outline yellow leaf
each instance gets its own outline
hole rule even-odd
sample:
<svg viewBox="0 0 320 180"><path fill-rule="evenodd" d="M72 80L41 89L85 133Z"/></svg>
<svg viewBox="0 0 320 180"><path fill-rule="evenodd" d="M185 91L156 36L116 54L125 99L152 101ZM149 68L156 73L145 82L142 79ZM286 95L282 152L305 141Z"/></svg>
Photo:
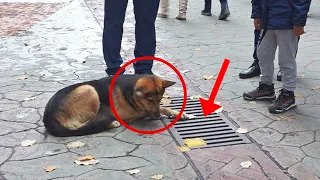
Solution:
<svg viewBox="0 0 320 180"><path fill-rule="evenodd" d="M250 101L250 104L256 104L256 102L254 101Z"/></svg>
<svg viewBox="0 0 320 180"><path fill-rule="evenodd" d="M203 75L202 78L206 80L209 80L214 78L214 76L212 75Z"/></svg>
<svg viewBox="0 0 320 180"><path fill-rule="evenodd" d="M55 170L56 168L56 166L48 166L50 167L46 167L45 170L46 172L50 172Z"/></svg>
<svg viewBox="0 0 320 180"><path fill-rule="evenodd" d="M313 87L312 90L320 90L320 86L315 86L317 87Z"/></svg>
<svg viewBox="0 0 320 180"><path fill-rule="evenodd" d="M28 76L24 75L20 75L22 76L18 76L17 79L19 80L23 80L28 79Z"/></svg>
<svg viewBox="0 0 320 180"><path fill-rule="evenodd" d="M36 140L24 140L26 141L22 141L21 144L22 147L27 147L35 144L36 142Z"/></svg>
<svg viewBox="0 0 320 180"><path fill-rule="evenodd" d="M200 48L195 48L195 51L202 51L202 49Z"/></svg>
<svg viewBox="0 0 320 180"><path fill-rule="evenodd" d="M151 179L158 180L160 180L165 176L161 174L156 174L152 176L151 175Z"/></svg>
<svg viewBox="0 0 320 180"><path fill-rule="evenodd" d="M190 148L186 146L177 146L177 149L181 152L185 152L190 151Z"/></svg>
<svg viewBox="0 0 320 180"><path fill-rule="evenodd" d="M164 93L163 96L163 98L168 99L170 98L170 95L166 93Z"/></svg>
<svg viewBox="0 0 320 180"><path fill-rule="evenodd" d="M301 74L298 74L298 78L302 78L306 75Z"/></svg>
<svg viewBox="0 0 320 180"><path fill-rule="evenodd" d="M241 167L245 168L249 168L252 164L252 162L250 161L245 161L240 163Z"/></svg>
<svg viewBox="0 0 320 180"><path fill-rule="evenodd" d="M249 131L245 128L239 128L235 131L241 134L244 134L248 132Z"/></svg>
<svg viewBox="0 0 320 180"><path fill-rule="evenodd" d="M190 148L192 147L203 146L207 144L203 139L199 138L193 138L191 139L185 139L184 141L185 145L186 145Z"/></svg>
<svg viewBox="0 0 320 180"><path fill-rule="evenodd" d="M278 116L280 117L276 117L275 120L282 121L280 120L285 120L289 121L293 120L293 117L283 116Z"/></svg>
<svg viewBox="0 0 320 180"><path fill-rule="evenodd" d="M95 159L95 157L90 155L85 155L87 156L80 157L76 160L81 161L86 161L90 160Z"/></svg>
<svg viewBox="0 0 320 180"><path fill-rule="evenodd" d="M222 112L223 108L223 106L220 107L220 108L214 111L214 113L218 113Z"/></svg>
<svg viewBox="0 0 320 180"><path fill-rule="evenodd" d="M298 98L303 98L305 97L299 94L295 94L295 97Z"/></svg>
<svg viewBox="0 0 320 180"><path fill-rule="evenodd" d="M85 145L86 144L79 141L73 141L75 142L71 142L67 144L67 147L70 149L75 148L79 148Z"/></svg>
<svg viewBox="0 0 320 180"><path fill-rule="evenodd" d="M192 100L196 99L197 100L203 97L200 95L193 95L189 98Z"/></svg>
<svg viewBox="0 0 320 180"><path fill-rule="evenodd" d="M132 169L134 170L129 170L127 171L130 175L137 174L141 171L138 169Z"/></svg>
<svg viewBox="0 0 320 180"><path fill-rule="evenodd" d="M171 99L167 99L163 98L163 100L162 98L160 104L165 105L171 104L172 100L171 102Z"/></svg>
<svg viewBox="0 0 320 180"><path fill-rule="evenodd" d="M75 160L74 163L78 165L86 165L84 166L90 165L94 165L99 163L99 161L94 159L90 159L92 160L83 161Z"/></svg>

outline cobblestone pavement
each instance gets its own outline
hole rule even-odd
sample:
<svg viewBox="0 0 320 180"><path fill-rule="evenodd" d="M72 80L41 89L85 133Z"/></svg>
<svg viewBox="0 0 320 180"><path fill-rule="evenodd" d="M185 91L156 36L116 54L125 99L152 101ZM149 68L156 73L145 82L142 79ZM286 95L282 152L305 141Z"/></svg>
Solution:
<svg viewBox="0 0 320 180"><path fill-rule="evenodd" d="M229 1L231 16L228 21L218 21L217 17L220 9L218 0L213 4L213 18L199 15L204 5L196 1L189 2L186 22L176 21L174 17L178 11L178 0L170 1L171 6L169 19L157 19L157 30L158 48L165 54L167 59L177 63L181 69L192 70L184 75L204 92L209 93L214 83L214 79L210 81L204 81L201 75L216 75L220 68L224 58L229 58L231 62L218 97L223 102L225 113L229 117L241 127L249 130L248 135L255 143L279 165L284 172L290 174L291 178L304 179L319 179L320 173L320 153L319 149L320 123L320 92L318 88L320 84L319 53L318 48L320 44L319 31L318 27L320 22L320 1L312 1L310 16L306 29L308 34L303 35L300 41L297 59L299 76L298 80L297 97L298 109L279 115L272 115L266 111L270 102L259 102L249 103L241 98L243 91L250 90L258 84L259 78L244 80L238 79L238 73L252 64L253 42L253 22L250 18L251 8L250 0ZM103 1L96 1L88 0L89 7L96 10L92 11L102 25L103 9L98 8L103 6ZM127 29L133 28L130 23L133 16L131 3L129 3L127 22ZM219 163L214 163L212 170L221 170L223 166L219 167ZM281 89L281 83L275 82L276 88Z"/></svg>
<svg viewBox="0 0 320 180"><path fill-rule="evenodd" d="M201 75L213 74L219 70L224 56L232 60L219 97L223 103L226 114L242 127L247 128L256 143L234 146L196 150L183 154L177 151L175 143L167 132L156 135L138 135L122 127L99 134L82 137L56 138L46 134L41 120L44 106L50 97L61 88L72 83L105 76L101 45L101 29L103 18L103 1L78 1L74 0L55 13L28 29L24 29L18 36L5 36L0 39L0 122L2 129L0 133L0 178L12 179L149 179L154 174L164 174L164 179L288 179L294 177L298 179L316 179L319 173L318 167L319 151L319 116L316 110L319 106L317 99L319 92L310 88L320 85L319 74L318 62L315 58L318 52L312 49L319 43L319 37L310 35L318 33L315 28L318 22L319 3L314 1L308 34L302 40L298 57L300 72L305 77L299 80L299 94L305 97L298 99L301 105L295 112L289 113L285 116L293 116L293 121L275 121L273 116L265 112L266 103L249 104L240 99L242 91L257 84L258 78L241 82L237 77L237 73L248 66L251 62L253 32L249 16L250 2L242 0L230 3L232 16L228 22L216 20L216 16L212 17L202 17L198 14L202 7L201 3L190 1L187 22L181 22L170 19L159 19L157 23L158 43L159 49L156 56L168 59L180 70L194 70L185 74L189 94L199 93L199 88L207 93L215 81L201 81ZM123 40L123 55L125 60L133 59L134 25L131 2L129 5ZM93 154L101 163L93 166L80 166L72 163L79 155ZM177 81L175 75L164 65L156 64L154 69L156 74ZM138 122L133 125L139 129L157 129L163 126L158 120L151 123ZM76 140L86 143L84 147L77 149L68 149L65 144ZM37 141L32 147L21 147L20 142L28 139ZM180 82L168 92L172 95L180 95L181 91ZM239 163L247 160L253 161L252 167L248 169L240 168ZM127 174L129 169L140 169L140 173L133 175ZM57 166L56 170L47 173L44 169L49 166ZM176 12L178 1L173 1L172 6L172 13ZM218 14L217 2L215 2L215 15ZM272 157L276 162L275 164L268 156ZM308 38L313 40L306 43ZM293 176L286 176L289 172Z"/></svg>

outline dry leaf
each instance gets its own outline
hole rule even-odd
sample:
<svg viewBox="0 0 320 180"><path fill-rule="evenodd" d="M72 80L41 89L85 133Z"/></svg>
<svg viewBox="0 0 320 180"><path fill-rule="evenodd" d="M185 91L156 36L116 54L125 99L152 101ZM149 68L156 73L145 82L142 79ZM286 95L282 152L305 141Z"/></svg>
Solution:
<svg viewBox="0 0 320 180"><path fill-rule="evenodd" d="M163 96L163 98L168 99L170 98L170 95L166 93L164 93Z"/></svg>
<svg viewBox="0 0 320 180"><path fill-rule="evenodd" d="M35 99L37 98L35 97L27 97L29 98L25 98L24 101L36 100Z"/></svg>
<svg viewBox="0 0 320 180"><path fill-rule="evenodd" d="M250 101L250 104L256 104L256 102L254 101Z"/></svg>
<svg viewBox="0 0 320 180"><path fill-rule="evenodd" d="M306 76L302 74L298 74L298 78L302 78Z"/></svg>
<svg viewBox="0 0 320 180"><path fill-rule="evenodd" d="M202 146L207 144L203 139L199 138L193 138L191 139L185 139L184 142L189 148L193 147Z"/></svg>
<svg viewBox="0 0 320 180"><path fill-rule="evenodd" d="M22 76L18 76L17 79L20 80L24 80L29 78L25 75L20 75Z"/></svg>
<svg viewBox="0 0 320 180"><path fill-rule="evenodd" d="M241 167L245 168L249 168L252 164L252 162L250 161L245 161L240 163Z"/></svg>
<svg viewBox="0 0 320 180"><path fill-rule="evenodd" d="M183 70L179 72L183 73L182 74L189 72L191 70Z"/></svg>
<svg viewBox="0 0 320 180"><path fill-rule="evenodd" d="M289 121L293 120L293 117L283 116L278 116L280 117L276 117L275 120L282 121L280 120L285 120Z"/></svg>
<svg viewBox="0 0 320 180"><path fill-rule="evenodd" d="M24 140L26 141L22 141L21 144L22 147L27 147L35 144L36 142L36 140Z"/></svg>
<svg viewBox="0 0 320 180"><path fill-rule="evenodd" d="M99 161L94 159L90 159L92 160L84 161L75 160L74 163L78 165L86 165L84 166L90 165L94 165L99 163Z"/></svg>
<svg viewBox="0 0 320 180"><path fill-rule="evenodd" d="M91 155L85 155L87 156L80 157L76 160L81 161L86 161L90 160L95 159L95 157Z"/></svg>
<svg viewBox="0 0 320 180"><path fill-rule="evenodd" d="M190 148L186 146L177 146L177 149L181 152L185 152L190 151Z"/></svg>
<svg viewBox="0 0 320 180"><path fill-rule="evenodd" d="M197 100L203 97L200 95L193 95L189 98L192 100L196 100L195 99Z"/></svg>
<svg viewBox="0 0 320 180"><path fill-rule="evenodd" d="M172 100L171 102L171 99L167 99L163 98L163 100L162 98L160 104L165 105L171 104Z"/></svg>
<svg viewBox="0 0 320 180"><path fill-rule="evenodd" d="M313 87L312 90L320 90L320 86L315 86L317 87Z"/></svg>
<svg viewBox="0 0 320 180"><path fill-rule="evenodd" d="M305 97L299 94L295 94L295 97L298 98L303 98Z"/></svg>
<svg viewBox="0 0 320 180"><path fill-rule="evenodd" d="M195 119L197 117L195 115L189 114L184 113L185 117L186 115L188 119Z"/></svg>
<svg viewBox="0 0 320 180"><path fill-rule="evenodd" d="M244 134L248 132L249 131L245 128L239 128L235 131L241 134Z"/></svg>
<svg viewBox="0 0 320 180"><path fill-rule="evenodd" d="M209 80L214 78L214 76L212 75L203 75L202 78L206 80Z"/></svg>
<svg viewBox="0 0 320 180"><path fill-rule="evenodd" d="M195 48L195 51L202 51L202 49L200 48Z"/></svg>
<svg viewBox="0 0 320 180"><path fill-rule="evenodd" d="M127 171L130 175L137 174L141 171L138 169L132 169L134 170L129 170Z"/></svg>
<svg viewBox="0 0 320 180"><path fill-rule="evenodd" d="M220 108L214 111L214 113L218 113L222 112L223 108L222 105ZM218 103L218 105L219 105L219 104Z"/></svg>
<svg viewBox="0 0 320 180"><path fill-rule="evenodd" d="M158 180L160 180L165 176L161 174L156 174L152 176L151 175L151 179Z"/></svg>
<svg viewBox="0 0 320 180"><path fill-rule="evenodd" d="M49 172L54 171L56 168L56 166L50 166L44 169L46 170L44 171Z"/></svg>
<svg viewBox="0 0 320 180"><path fill-rule="evenodd" d="M75 142L71 142L67 144L67 147L70 149L75 148L79 148L85 145L86 144L79 141L73 141Z"/></svg>

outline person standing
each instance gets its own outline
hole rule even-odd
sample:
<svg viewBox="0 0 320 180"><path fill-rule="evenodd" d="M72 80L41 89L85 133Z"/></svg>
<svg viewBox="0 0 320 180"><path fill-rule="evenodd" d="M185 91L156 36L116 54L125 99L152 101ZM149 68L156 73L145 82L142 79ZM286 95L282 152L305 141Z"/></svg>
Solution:
<svg viewBox="0 0 320 180"><path fill-rule="evenodd" d="M176 15L175 19L183 21L186 21L186 16L187 6L188 0L179 0L179 12L177 16ZM160 3L160 12L158 14L159 17L163 18L167 18L168 16L168 12L169 0L161 0Z"/></svg>
<svg viewBox="0 0 320 180"><path fill-rule="evenodd" d="M280 93L277 98L268 108L270 113L282 113L296 106L295 101L295 96L294 92L296 88L297 78L297 73L296 56L298 48L298 43L301 35L305 33L304 29L307 19L307 14L310 8L311 0L297 0L293 1L287 0L253 0L252 5L252 14L251 16L254 20L255 29L262 30L261 38L258 47L257 53L261 70L261 79L257 88L251 91L242 93L245 100L263 100L274 99L276 96L273 81L274 65L275 53L278 45L279 47L279 55L278 53L279 64L282 74L283 87L280 91Z"/></svg>
<svg viewBox="0 0 320 180"><path fill-rule="evenodd" d="M227 0L219 0L221 5L221 10L220 14L218 18L220 20L225 20L230 16L230 12L228 6ZM205 0L205 5L204 10L201 11L201 14L207 16L212 16L211 10L212 4L212 0Z"/></svg>
<svg viewBox="0 0 320 180"><path fill-rule="evenodd" d="M125 20L125 16L128 0L105 0L104 15L104 19L103 40L102 38L104 60L105 60L107 66L106 73L110 76L114 75L120 68L120 67L123 62L123 60L120 54L122 37L123 35L123 24ZM159 0L133 0L135 19L136 22L135 27L135 46L134 53L135 57L150 56L154 56L156 48L156 41L155 22L159 5ZM140 61L133 64L135 70L135 74L153 74L152 72L153 60L146 61ZM126 71L124 70L121 74L122 74Z"/></svg>

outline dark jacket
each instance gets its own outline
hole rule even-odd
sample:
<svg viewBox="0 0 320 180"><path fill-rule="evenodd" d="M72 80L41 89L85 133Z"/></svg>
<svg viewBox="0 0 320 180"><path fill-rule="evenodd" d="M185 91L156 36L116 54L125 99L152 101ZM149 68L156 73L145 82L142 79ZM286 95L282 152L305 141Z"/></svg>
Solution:
<svg viewBox="0 0 320 180"><path fill-rule="evenodd" d="M309 11L311 0L252 0L252 13L251 18L255 19L256 18L261 18L261 23L262 29L266 28L270 30L277 30L292 29L293 25L306 26L307 14Z"/></svg>

